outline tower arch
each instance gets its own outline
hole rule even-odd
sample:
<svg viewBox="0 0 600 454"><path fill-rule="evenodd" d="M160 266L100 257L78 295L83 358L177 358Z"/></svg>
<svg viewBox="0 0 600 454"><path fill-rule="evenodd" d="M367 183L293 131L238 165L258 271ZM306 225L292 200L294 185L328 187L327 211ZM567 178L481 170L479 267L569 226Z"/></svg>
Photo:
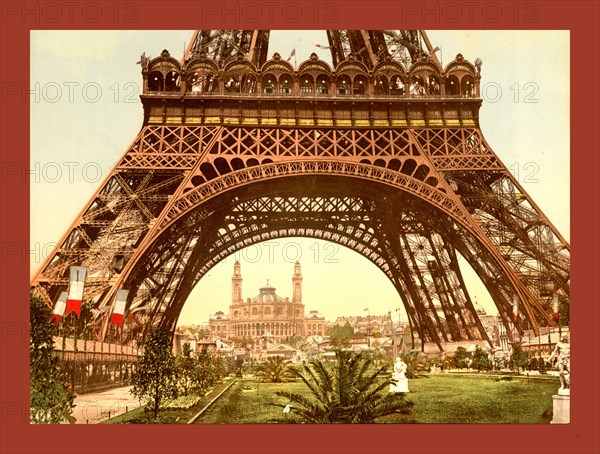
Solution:
<svg viewBox="0 0 600 454"><path fill-rule="evenodd" d="M155 322L169 328L189 285L223 253L278 235L282 237L303 229L306 236L336 236L336 241L360 248L409 295L410 303L420 305L411 320L428 332L429 339L451 337L469 324L450 308L428 309L433 295L453 286L452 255L459 251L483 278L501 312L508 319L512 297L519 297L524 312L520 318L535 329L540 323L553 324L548 318L550 299L557 289L569 294L569 246L492 151L479 132L478 100L479 66L474 76L473 65L457 62L442 72L429 45L419 48L419 32L401 33L410 55L409 77L421 77L421 87L439 83L440 93L429 91L437 97L381 99L371 96L375 70L383 54L374 53L369 39L382 34L351 31L331 31L334 66L330 83L336 84L346 76L349 86L366 79L370 88L351 97L336 96L332 90L307 100L277 91L282 73L299 80L294 69L277 55L266 63L265 33L244 32L227 34L241 40L234 55L231 45L216 46L219 34L200 32L183 66L167 53L143 65L144 79L155 72L163 77L162 85L143 87L144 125L136 139L32 281L32 289L51 305L68 284L68 267L82 264L90 269L85 296L97 307L111 306L117 286L130 286L133 291L129 309L140 309L150 325ZM318 210L293 228L287 222L264 218L258 210L244 226L218 217L221 206L249 214L246 207L283 202L268 187L289 191L294 180L309 188L314 181L326 188L337 185L347 192L322 195L320 202L361 197L355 186L368 194L376 190L381 198L360 200L387 206L407 222L395 224L388 218L380 231L354 218L355 211L344 211L345 218L327 218ZM227 94L224 90L191 92L186 87L190 68L203 60L201 49L210 50L212 64L207 69L223 68L243 53L258 71L257 85L269 74L275 76L273 92L233 90ZM182 82L181 97L163 94L167 77L177 75ZM442 92L453 76L466 99L454 100ZM424 275L437 275L440 268L445 276L435 281L409 285L412 274L421 282ZM314 202L315 194L287 192L297 203ZM197 244L211 247L211 259L189 261L201 252ZM142 301L157 302L144 312L144 305L130 306ZM444 253L446 262L421 254L427 249L432 257ZM422 225L418 236L405 226ZM427 216L441 221L431 225ZM108 314L100 317L106 327ZM496 284L490 276L501 276ZM227 204L227 197L239 205Z"/></svg>

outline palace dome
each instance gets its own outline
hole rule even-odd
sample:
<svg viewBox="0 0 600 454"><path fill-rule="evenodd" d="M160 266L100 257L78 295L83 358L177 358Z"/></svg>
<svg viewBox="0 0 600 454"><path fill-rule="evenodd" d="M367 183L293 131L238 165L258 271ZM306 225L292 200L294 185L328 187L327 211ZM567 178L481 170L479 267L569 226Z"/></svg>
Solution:
<svg viewBox="0 0 600 454"><path fill-rule="evenodd" d="M281 302L281 303L285 302L284 298L278 296L275 292L276 288L270 285L267 280L267 284L263 287L258 290L260 290L260 294L251 299L251 303L276 303Z"/></svg>

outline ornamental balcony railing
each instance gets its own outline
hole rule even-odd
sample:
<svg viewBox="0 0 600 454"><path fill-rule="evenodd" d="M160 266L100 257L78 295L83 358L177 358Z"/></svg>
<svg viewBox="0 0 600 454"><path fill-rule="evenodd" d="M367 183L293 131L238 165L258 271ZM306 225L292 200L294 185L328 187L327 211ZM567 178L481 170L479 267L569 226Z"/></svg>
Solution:
<svg viewBox="0 0 600 454"><path fill-rule="evenodd" d="M183 98L198 99L206 98L211 99L221 98L225 97L230 98L248 99L261 98L272 100L276 99L299 100L305 100L309 99L320 100L331 100L335 101L354 100L394 101L407 100L433 100L431 101L473 99L477 100L482 99L477 95L458 94L454 95L444 94L423 94L395 95L373 94L331 94L311 93L307 94L303 93L251 93L227 92L202 92L198 93L188 92L160 91L145 91L144 96L179 99Z"/></svg>

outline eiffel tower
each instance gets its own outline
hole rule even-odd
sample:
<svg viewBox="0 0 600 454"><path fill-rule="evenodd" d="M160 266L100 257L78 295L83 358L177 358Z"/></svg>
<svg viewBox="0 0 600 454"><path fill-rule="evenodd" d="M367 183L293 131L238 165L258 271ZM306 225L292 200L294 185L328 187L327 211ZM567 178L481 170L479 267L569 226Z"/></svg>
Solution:
<svg viewBox="0 0 600 454"><path fill-rule="evenodd" d="M274 238L300 236L324 239L346 246L370 260L391 280L406 308L412 331L424 343L433 343L442 351L446 342L466 340L491 341L481 323L459 267L459 256L466 260L486 286L511 337L527 328L553 325L553 301L569 302L570 246L486 143L479 126L481 66L458 56L443 68L424 31L388 30L327 30L332 66L313 55L295 68L276 53L268 58L269 30L205 30L196 32L180 62L165 51L155 59L142 58L144 122L139 134L31 281L31 292L53 306L68 286L70 266L84 266L87 270L84 297L97 310L92 327L98 337L106 337L117 290L129 289L123 342L140 339L152 326L173 331L183 305L194 286L218 262L242 248Z"/></svg>

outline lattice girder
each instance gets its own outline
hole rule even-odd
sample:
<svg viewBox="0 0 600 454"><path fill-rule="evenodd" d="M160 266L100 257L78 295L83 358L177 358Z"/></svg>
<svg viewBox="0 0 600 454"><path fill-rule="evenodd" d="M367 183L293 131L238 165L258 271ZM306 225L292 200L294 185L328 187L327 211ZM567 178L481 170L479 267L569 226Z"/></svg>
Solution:
<svg viewBox="0 0 600 454"><path fill-rule="evenodd" d="M481 226L488 237L520 278L535 296L535 300L550 314L552 297L557 291L561 291L564 295L569 296L570 260L569 245L533 203L527 194L523 192L506 169L487 181L476 173L463 174L450 173L449 177L454 183L458 182L460 187L456 192Z"/></svg>
<svg viewBox="0 0 600 454"><path fill-rule="evenodd" d="M422 56L430 54L432 49L425 32L417 30L333 30L326 33L333 62L336 64L349 58L353 58L371 68L375 66L378 61L386 57L392 57L408 66ZM186 62L198 58L207 58L222 66L240 56L247 56L248 60L258 66L264 64L267 58L267 53L270 31L266 30L202 30L195 33L192 39L184 57Z"/></svg>

